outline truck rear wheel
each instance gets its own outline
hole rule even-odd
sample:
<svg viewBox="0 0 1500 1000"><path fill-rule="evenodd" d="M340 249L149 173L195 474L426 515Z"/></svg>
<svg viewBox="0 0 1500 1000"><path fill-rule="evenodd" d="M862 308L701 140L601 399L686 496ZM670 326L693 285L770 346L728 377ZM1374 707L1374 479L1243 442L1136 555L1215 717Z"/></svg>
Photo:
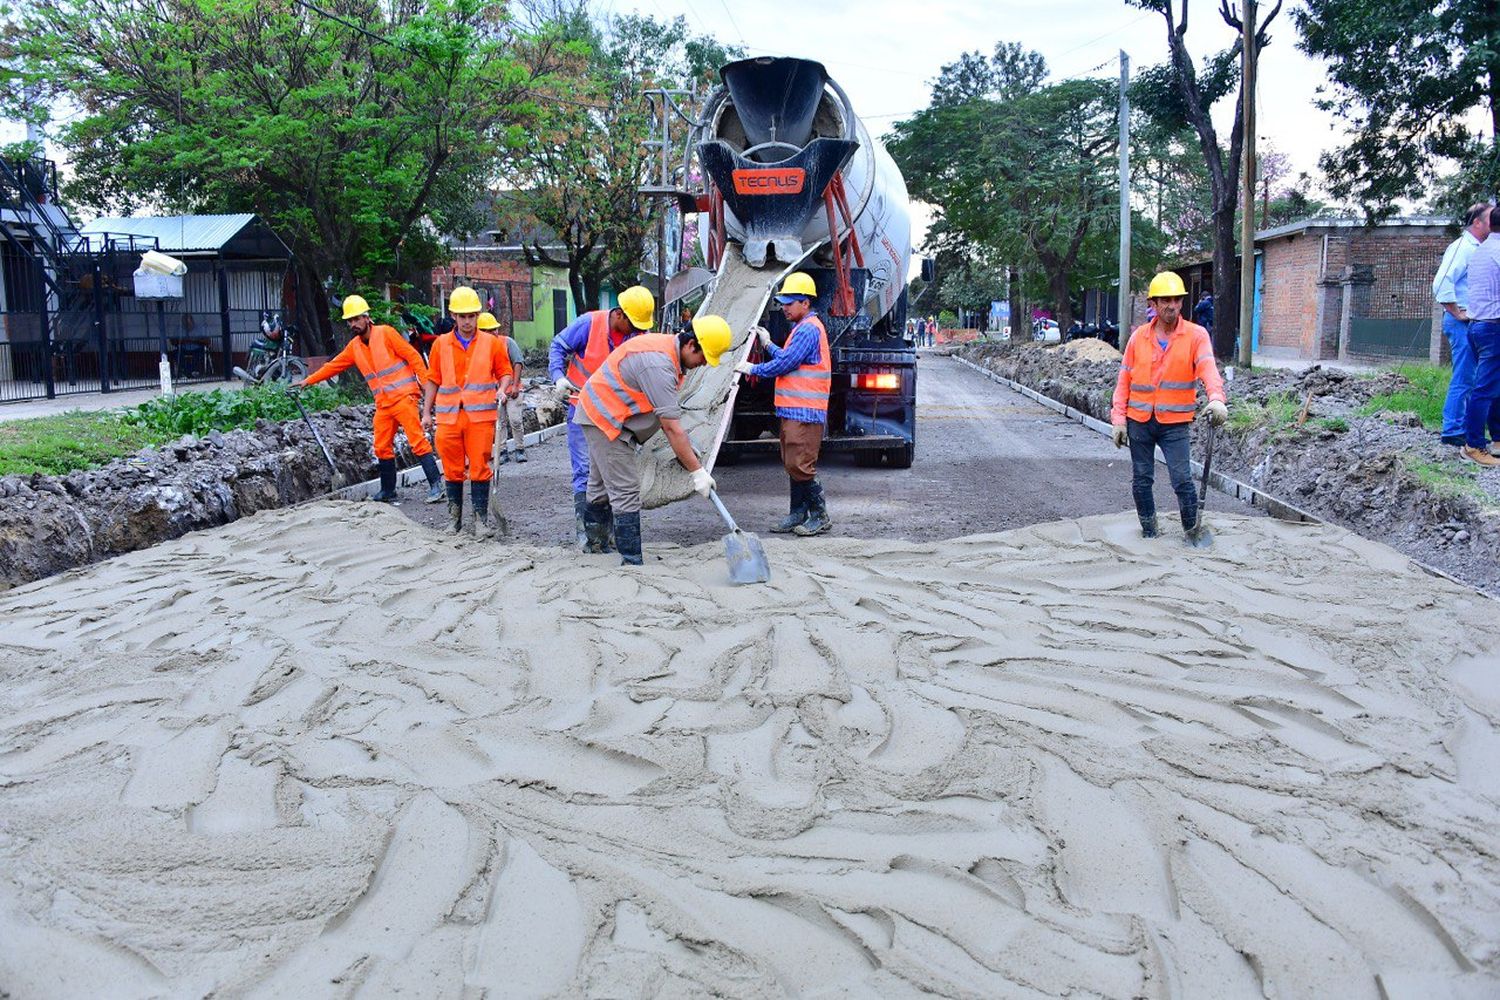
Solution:
<svg viewBox="0 0 1500 1000"><path fill-rule="evenodd" d="M865 448L854 451L855 464L859 467L868 468L878 466L885 452L879 449Z"/></svg>

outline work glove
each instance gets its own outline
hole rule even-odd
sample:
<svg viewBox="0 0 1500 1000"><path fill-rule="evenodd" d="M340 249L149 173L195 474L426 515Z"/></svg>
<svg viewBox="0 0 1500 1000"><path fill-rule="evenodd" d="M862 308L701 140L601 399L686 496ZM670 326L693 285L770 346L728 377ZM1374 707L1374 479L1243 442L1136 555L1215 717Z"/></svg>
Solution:
<svg viewBox="0 0 1500 1000"><path fill-rule="evenodd" d="M734 371L739 374L748 376L752 374L755 366L747 360L742 360L734 365Z"/></svg>
<svg viewBox="0 0 1500 1000"><path fill-rule="evenodd" d="M555 386L558 392L565 396L571 395L576 389L566 377L561 377L556 381Z"/></svg>
<svg viewBox="0 0 1500 1000"><path fill-rule="evenodd" d="M1209 402L1206 408L1206 411L1213 426L1217 427L1223 425L1227 420L1228 413L1226 404L1221 401L1214 400Z"/></svg>
<svg viewBox="0 0 1500 1000"><path fill-rule="evenodd" d="M756 336L762 348L768 348L771 344L771 337L769 331L765 328L761 326L752 326L750 332Z"/></svg>
<svg viewBox="0 0 1500 1000"><path fill-rule="evenodd" d="M1127 426L1124 422L1112 424L1111 437L1114 446L1117 448L1123 447L1127 440Z"/></svg>
<svg viewBox="0 0 1500 1000"><path fill-rule="evenodd" d="M715 481L705 468L701 467L691 473L693 490L706 499L715 487Z"/></svg>

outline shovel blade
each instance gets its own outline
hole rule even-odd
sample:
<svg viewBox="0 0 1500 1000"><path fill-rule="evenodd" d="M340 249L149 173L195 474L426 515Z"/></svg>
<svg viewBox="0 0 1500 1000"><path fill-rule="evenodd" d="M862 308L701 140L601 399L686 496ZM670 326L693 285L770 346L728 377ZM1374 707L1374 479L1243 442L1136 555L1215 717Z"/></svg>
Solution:
<svg viewBox="0 0 1500 1000"><path fill-rule="evenodd" d="M1214 543L1213 532L1206 526L1201 526L1191 534L1185 535L1184 542L1188 547L1202 549L1211 548Z"/></svg>
<svg viewBox="0 0 1500 1000"><path fill-rule="evenodd" d="M725 551L731 582L738 584L761 583L767 582L770 576L768 562L760 540L754 535L738 530L724 536Z"/></svg>

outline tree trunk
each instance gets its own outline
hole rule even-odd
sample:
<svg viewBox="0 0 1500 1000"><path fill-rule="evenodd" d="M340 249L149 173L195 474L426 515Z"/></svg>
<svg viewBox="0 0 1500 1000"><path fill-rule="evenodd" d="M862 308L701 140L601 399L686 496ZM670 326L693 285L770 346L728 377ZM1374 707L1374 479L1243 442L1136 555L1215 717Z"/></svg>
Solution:
<svg viewBox="0 0 1500 1000"><path fill-rule="evenodd" d="M593 308L592 304L588 301L581 269L575 262L568 267L568 279L574 302L576 314L581 315Z"/></svg>
<svg viewBox="0 0 1500 1000"><path fill-rule="evenodd" d="M1022 323L1022 304L1020 274L1017 268L1008 268L1009 282L1010 325L1011 331L1011 340L1016 341L1021 340L1020 332L1023 328Z"/></svg>
<svg viewBox="0 0 1500 1000"><path fill-rule="evenodd" d="M1048 276L1049 289L1057 315L1056 321L1062 331L1066 331L1072 324L1072 313L1069 292L1069 271L1065 269L1053 270L1049 269Z"/></svg>
<svg viewBox="0 0 1500 1000"><path fill-rule="evenodd" d="M296 322L299 328L302 353L306 355L336 354L341 345L337 345L330 313L328 296L316 271L310 263L299 262L299 289Z"/></svg>
<svg viewBox="0 0 1500 1000"><path fill-rule="evenodd" d="M1214 247L1213 265L1214 323L1212 338L1215 355L1222 360L1234 358L1239 321L1240 277L1236 251L1235 226L1235 208L1232 192L1227 204L1217 207L1213 216Z"/></svg>

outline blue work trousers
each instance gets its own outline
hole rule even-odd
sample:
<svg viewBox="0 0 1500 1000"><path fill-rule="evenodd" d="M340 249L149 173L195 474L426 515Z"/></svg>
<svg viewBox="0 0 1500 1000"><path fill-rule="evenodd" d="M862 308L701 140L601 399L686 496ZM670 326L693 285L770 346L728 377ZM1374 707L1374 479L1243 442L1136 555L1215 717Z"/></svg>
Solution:
<svg viewBox="0 0 1500 1000"><path fill-rule="evenodd" d="M1138 514L1142 519L1155 517L1156 509L1153 491L1156 447L1160 447L1167 464L1172 487L1178 498L1182 522L1185 527L1195 525L1197 520L1198 496L1192 477L1190 450L1191 422L1162 424L1154 416L1147 421L1127 420L1128 438L1132 463L1132 494Z"/></svg>
<svg viewBox="0 0 1500 1000"><path fill-rule="evenodd" d="M1469 323L1457 319L1445 311L1442 317L1442 330L1450 345L1452 375L1442 414L1442 437L1462 437L1466 432L1466 413L1474 381L1475 357L1470 342Z"/></svg>
<svg viewBox="0 0 1500 1000"><path fill-rule="evenodd" d="M572 486L574 494L587 492L590 466L588 449L582 426L575 423L574 419L576 404L570 404L567 411L567 426L566 433L572 472Z"/></svg>
<svg viewBox="0 0 1500 1000"><path fill-rule="evenodd" d="M1465 436L1467 446L1482 449L1487 447L1486 428L1493 439L1500 440L1500 320L1473 320L1469 326L1469 341L1475 360L1473 387L1468 406Z"/></svg>

